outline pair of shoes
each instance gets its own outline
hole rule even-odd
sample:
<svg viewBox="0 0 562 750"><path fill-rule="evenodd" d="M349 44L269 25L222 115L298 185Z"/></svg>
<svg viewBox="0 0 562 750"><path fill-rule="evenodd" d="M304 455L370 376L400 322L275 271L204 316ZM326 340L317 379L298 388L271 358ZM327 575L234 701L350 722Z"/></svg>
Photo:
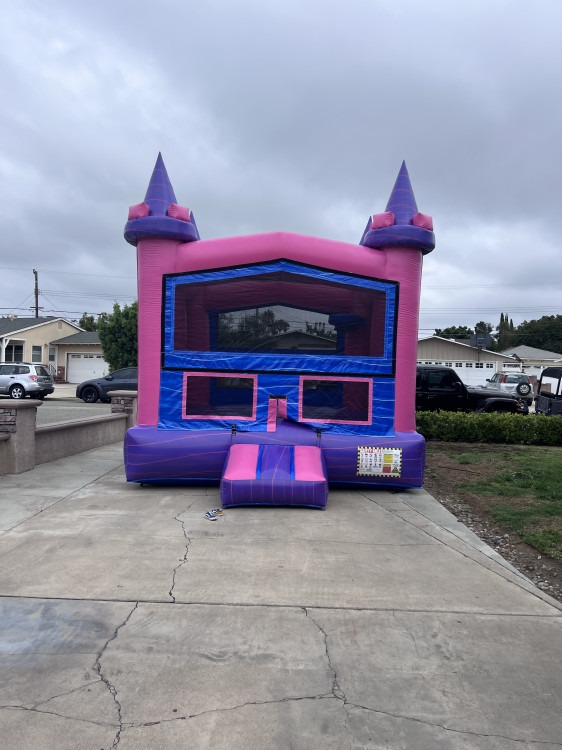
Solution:
<svg viewBox="0 0 562 750"><path fill-rule="evenodd" d="M223 511L222 508L214 508L206 513L205 516L208 520L212 520L213 521L217 520L217 517L223 515Z"/></svg>

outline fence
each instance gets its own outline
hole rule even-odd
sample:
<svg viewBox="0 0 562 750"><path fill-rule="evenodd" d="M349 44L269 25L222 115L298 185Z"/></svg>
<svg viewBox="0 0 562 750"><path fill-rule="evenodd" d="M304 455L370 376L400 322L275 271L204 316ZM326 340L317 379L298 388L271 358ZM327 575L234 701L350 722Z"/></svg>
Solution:
<svg viewBox="0 0 562 750"><path fill-rule="evenodd" d="M137 406L137 392L129 391L114 391L109 394L111 398L111 414L45 425L36 426L36 412L43 402L29 399L18 401L0 400L0 475L17 474L33 469L37 465L123 440L126 430L136 424Z"/></svg>

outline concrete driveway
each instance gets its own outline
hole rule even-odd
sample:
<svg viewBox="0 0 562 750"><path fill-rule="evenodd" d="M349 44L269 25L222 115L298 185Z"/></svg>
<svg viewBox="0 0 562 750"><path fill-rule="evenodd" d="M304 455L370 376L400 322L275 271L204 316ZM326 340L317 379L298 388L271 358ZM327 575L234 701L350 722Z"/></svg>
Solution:
<svg viewBox="0 0 562 750"><path fill-rule="evenodd" d="M359 748L497 750L562 748L562 618L560 605L530 584L423 491L331 491L326 512L302 509L231 509L215 522L206 520L203 513L219 504L218 488L142 487L124 482L120 444L37 467L33 472L3 478L0 487L1 726L0 747L10 749L134 750L174 748L226 750L303 749L355 750Z"/></svg>

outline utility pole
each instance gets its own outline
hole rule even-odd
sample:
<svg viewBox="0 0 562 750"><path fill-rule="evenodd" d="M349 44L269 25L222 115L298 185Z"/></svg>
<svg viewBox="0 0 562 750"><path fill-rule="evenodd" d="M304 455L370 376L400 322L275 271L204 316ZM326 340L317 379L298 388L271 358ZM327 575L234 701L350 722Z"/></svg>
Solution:
<svg viewBox="0 0 562 750"><path fill-rule="evenodd" d="M33 268L33 272L35 279L34 291L35 307L35 318L37 319L39 317L38 296L39 298L38 277L38 272L34 269Z"/></svg>

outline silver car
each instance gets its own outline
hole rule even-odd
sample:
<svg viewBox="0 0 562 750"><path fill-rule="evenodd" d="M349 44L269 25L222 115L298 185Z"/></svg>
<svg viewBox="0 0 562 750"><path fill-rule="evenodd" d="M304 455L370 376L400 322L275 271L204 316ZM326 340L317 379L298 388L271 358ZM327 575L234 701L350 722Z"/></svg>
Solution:
<svg viewBox="0 0 562 750"><path fill-rule="evenodd" d="M0 368L0 394L8 395L13 399L21 399L27 396L36 399L42 399L54 392L53 377L45 365L29 363L1 363Z"/></svg>
<svg viewBox="0 0 562 750"><path fill-rule="evenodd" d="M533 388L527 375L522 373L496 373L493 377L487 380L487 387L494 388L507 392L520 397L527 402L528 406L532 405L534 398Z"/></svg>

